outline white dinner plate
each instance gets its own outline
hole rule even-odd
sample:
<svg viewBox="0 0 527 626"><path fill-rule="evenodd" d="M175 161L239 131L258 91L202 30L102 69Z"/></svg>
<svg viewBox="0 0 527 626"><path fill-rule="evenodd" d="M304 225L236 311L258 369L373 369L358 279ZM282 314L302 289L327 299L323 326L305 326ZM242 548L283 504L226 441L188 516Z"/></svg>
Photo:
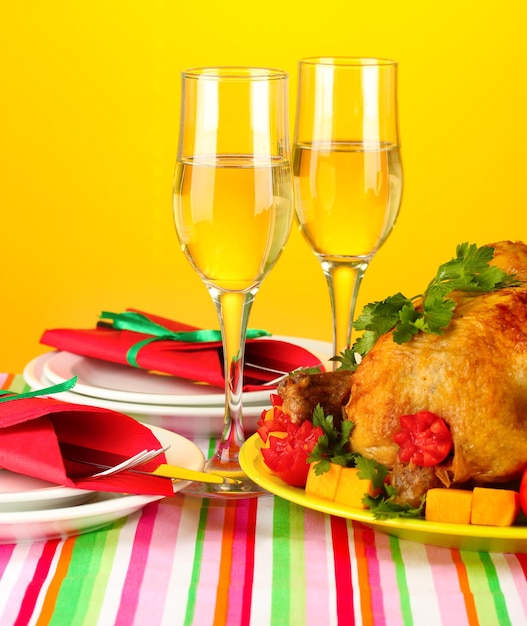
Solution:
<svg viewBox="0 0 527 626"><path fill-rule="evenodd" d="M215 422L219 419L220 429L223 422L223 406L171 406L160 404L152 404L128 402L122 402L118 400L108 400L76 393L75 387L70 391L63 391L53 396L58 399L88 406L95 406L136 416L156 416L186 420L197 417L202 418L207 418ZM43 365L54 353L50 352L41 355L29 362L24 369L23 375L26 382L32 389L43 389L55 384L44 375ZM270 391L266 393L267 399L266 404L245 407L244 416L251 418L259 418L262 410L269 402ZM209 432L217 433L219 429L215 429ZM179 428L173 429L181 432Z"/></svg>
<svg viewBox="0 0 527 626"><path fill-rule="evenodd" d="M44 376L54 384L62 383L76 375L77 381L75 388L76 393L102 399L139 404L181 406L204 406L209 405L224 406L224 393L216 387L172 376L164 376L128 366L83 356L65 351L55 351L42 364ZM282 341L301 346L315 355L326 365L332 349L330 343L315 340L273 336L273 340ZM244 406L267 403L270 393L266 390L245 392L242 399Z"/></svg>
<svg viewBox="0 0 527 626"><path fill-rule="evenodd" d="M63 538L98 529L126 516L163 497L154 495L126 495L96 492L90 502L76 506L39 510L12 512L0 512L0 544L7 544ZM163 446L170 446L166 453L168 463L175 464L192 470L202 470L204 457L200 450L194 443L175 433L152 426L149 426ZM174 493L189 485L188 481L174 482Z"/></svg>
<svg viewBox="0 0 527 626"><path fill-rule="evenodd" d="M95 492L59 486L53 483L36 478L24 475L4 469L0 469L0 512L15 511L22 511L53 508L78 505L87 501L94 497Z"/></svg>

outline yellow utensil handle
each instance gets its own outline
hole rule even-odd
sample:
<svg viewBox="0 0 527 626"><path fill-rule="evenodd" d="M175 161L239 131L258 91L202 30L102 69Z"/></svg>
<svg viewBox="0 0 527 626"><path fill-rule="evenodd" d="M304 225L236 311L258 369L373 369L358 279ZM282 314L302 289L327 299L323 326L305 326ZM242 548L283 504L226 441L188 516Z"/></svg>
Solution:
<svg viewBox="0 0 527 626"><path fill-rule="evenodd" d="M203 482L207 483L220 484L224 483L225 479L220 475L203 472L179 467L167 464L162 464L151 473L157 475L177 479Z"/></svg>

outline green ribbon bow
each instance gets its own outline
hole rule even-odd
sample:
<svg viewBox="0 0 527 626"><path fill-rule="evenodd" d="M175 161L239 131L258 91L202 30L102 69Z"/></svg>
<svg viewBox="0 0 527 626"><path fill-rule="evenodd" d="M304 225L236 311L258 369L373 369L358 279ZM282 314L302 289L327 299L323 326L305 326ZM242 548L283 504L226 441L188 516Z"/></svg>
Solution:
<svg viewBox="0 0 527 626"><path fill-rule="evenodd" d="M111 312L103 311L100 316L100 320L111 320L111 325L114 329L125 330L153 335L136 343L127 351L126 358L128 363L137 368L141 367L137 362L138 353L146 345L155 341L164 340L169 340L189 342L221 342L222 338L220 330L172 331L160 324L154 322L142 314L128 311L119 314ZM268 331L257 329L248 329L246 339L252 339L272 335Z"/></svg>
<svg viewBox="0 0 527 626"><path fill-rule="evenodd" d="M0 402L5 402L15 400L59 393L65 391L67 391L74 387L77 381L77 376L61 383L57 384L38 390L31 391L29 392L17 393L7 390L0 390Z"/></svg>

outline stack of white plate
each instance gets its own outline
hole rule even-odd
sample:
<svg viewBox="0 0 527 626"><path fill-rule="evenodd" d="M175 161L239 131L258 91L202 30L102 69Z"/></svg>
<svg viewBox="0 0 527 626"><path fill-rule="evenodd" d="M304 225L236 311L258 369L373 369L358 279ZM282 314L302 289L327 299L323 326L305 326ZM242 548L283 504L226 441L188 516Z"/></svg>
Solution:
<svg viewBox="0 0 527 626"><path fill-rule="evenodd" d="M63 351L54 351L35 357L25 368L23 374L26 382L33 389L41 389L77 377L77 382L73 390L61 393L57 397L64 401L91 406L103 407L131 415L141 421L169 429L189 437L217 435L221 432L224 412L224 394L215 387L179 378L152 373L128 366L86 357ZM244 417L244 426L247 433L253 432L263 409L270 406L270 389L243 393ZM272 338L299 345L313 353L326 365L331 355L332 344L320 341L276 336Z"/></svg>
<svg viewBox="0 0 527 626"><path fill-rule="evenodd" d="M135 495L90 491L54 485L39 479L0 469L0 544L28 542L56 538L61 538L86 532L105 526L140 509L153 501L160 500L163 496L151 495ZM200 449L192 442L178 434L153 426L149 427L162 445L167 448L166 457L168 462L193 470L202 470L204 457ZM175 481L174 492L178 492L188 485L189 481Z"/></svg>

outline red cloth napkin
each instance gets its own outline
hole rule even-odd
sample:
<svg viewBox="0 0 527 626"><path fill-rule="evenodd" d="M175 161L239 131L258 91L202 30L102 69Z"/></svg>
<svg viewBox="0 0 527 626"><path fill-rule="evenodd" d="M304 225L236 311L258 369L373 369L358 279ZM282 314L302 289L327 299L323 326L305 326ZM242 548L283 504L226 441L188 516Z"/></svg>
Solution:
<svg viewBox="0 0 527 626"><path fill-rule="evenodd" d="M137 357L137 362L143 369L165 373L194 381L205 382L218 387L224 387L222 342L204 342L200 343L169 340L158 340L143 346ZM127 364L127 353L132 346L150 336L141 333L127 330L119 330L109 327L100 326L94 329L57 329L45 331L41 339L41 343L69 352L122 364ZM272 388L263 384L277 378L279 374L251 367L252 364L287 373L301 367L323 367L319 358L304 348L287 342L264 338L248 340L246 345L244 379L244 391L253 391ZM200 330L195 327L182 323L132 309L127 309L141 314L174 332Z"/></svg>
<svg viewBox="0 0 527 626"><path fill-rule="evenodd" d="M60 485L90 490L168 496L174 494L171 480L163 477L135 474L124 472L112 476L90 479L85 477L99 470L83 463L75 463L68 459L85 460L106 465L113 465L145 449L156 449L162 447L150 429L126 415L106 409L67 403L55 399L38 397L11 400L0 403L0 467L29 476L35 477ZM166 455L162 454L155 459L141 466L141 470L153 471L160 463L166 462Z"/></svg>

